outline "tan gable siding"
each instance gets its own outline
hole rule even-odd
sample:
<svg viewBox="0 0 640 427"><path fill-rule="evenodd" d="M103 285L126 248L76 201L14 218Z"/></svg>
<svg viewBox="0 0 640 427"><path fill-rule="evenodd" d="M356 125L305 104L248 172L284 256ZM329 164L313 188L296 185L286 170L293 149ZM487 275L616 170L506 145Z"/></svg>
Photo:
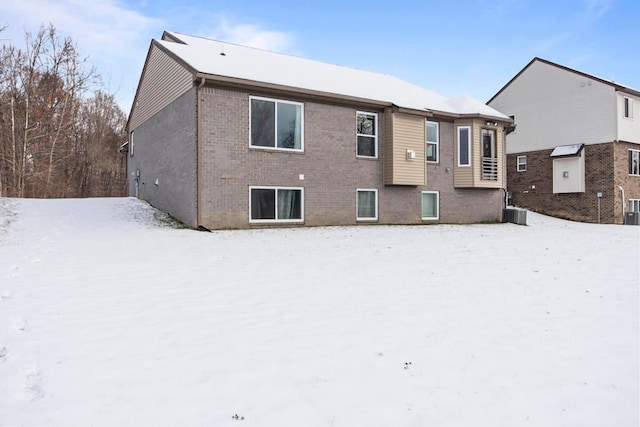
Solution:
<svg viewBox="0 0 640 427"><path fill-rule="evenodd" d="M385 160L386 165L391 162L391 169L390 173L385 174L385 184L390 185L426 185L425 138L425 119L422 117L399 113L392 113L391 116L390 126L387 126L387 133L391 133L391 138L386 139L387 147L386 145L387 154ZM415 152L415 159L408 160L407 156L408 149Z"/></svg>
<svg viewBox="0 0 640 427"><path fill-rule="evenodd" d="M147 64L140 82L140 86L135 101L135 105L132 110L129 128L133 130L187 91L193 86L193 79L192 74L159 48L152 45Z"/></svg>

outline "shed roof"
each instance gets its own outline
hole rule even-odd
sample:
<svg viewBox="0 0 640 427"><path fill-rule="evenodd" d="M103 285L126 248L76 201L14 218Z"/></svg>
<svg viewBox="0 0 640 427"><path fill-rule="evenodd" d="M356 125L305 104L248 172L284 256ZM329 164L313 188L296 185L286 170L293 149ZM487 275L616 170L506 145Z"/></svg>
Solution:
<svg viewBox="0 0 640 427"><path fill-rule="evenodd" d="M164 32L162 40L154 41L170 52L195 72L215 76L230 77L247 81L264 83L325 93L352 97L392 104L398 107L415 110L441 112L462 115L483 115L510 120L507 116L471 97L456 98L452 99L391 76L259 49L175 32Z"/></svg>
<svg viewBox="0 0 640 427"><path fill-rule="evenodd" d="M585 144L574 144L570 145L559 146L555 147L549 157L560 157L577 156L581 151Z"/></svg>

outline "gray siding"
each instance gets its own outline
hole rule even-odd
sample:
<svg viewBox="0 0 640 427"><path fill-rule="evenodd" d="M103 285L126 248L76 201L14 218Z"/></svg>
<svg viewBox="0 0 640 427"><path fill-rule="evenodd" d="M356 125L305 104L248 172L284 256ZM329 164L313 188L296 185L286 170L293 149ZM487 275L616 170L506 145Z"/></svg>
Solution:
<svg viewBox="0 0 640 427"><path fill-rule="evenodd" d="M129 186L129 195L135 195L135 171L140 170L139 197L157 208L170 214L188 225L197 226L196 207L196 173L197 169L196 132L197 127L196 104L196 87L187 92L136 128L131 129L134 133L134 156L128 158Z"/></svg>
<svg viewBox="0 0 640 427"><path fill-rule="evenodd" d="M193 79L192 74L156 46L152 45L150 49L149 56L145 69L140 81L139 90L132 109L129 128L134 129L143 123L193 86Z"/></svg>
<svg viewBox="0 0 640 427"><path fill-rule="evenodd" d="M618 128L618 135L617 140L636 143L640 144L640 97L621 92L617 92L617 106ZM624 98L626 97L632 100L632 117L628 118L624 118Z"/></svg>
<svg viewBox="0 0 640 427"><path fill-rule="evenodd" d="M618 128L617 111L617 97L614 88L603 83L563 69L541 62L535 62L488 104L507 115L515 115L517 127L515 132L508 136L507 153L513 153L549 149L562 145L575 144L593 144L613 141L617 139Z"/></svg>

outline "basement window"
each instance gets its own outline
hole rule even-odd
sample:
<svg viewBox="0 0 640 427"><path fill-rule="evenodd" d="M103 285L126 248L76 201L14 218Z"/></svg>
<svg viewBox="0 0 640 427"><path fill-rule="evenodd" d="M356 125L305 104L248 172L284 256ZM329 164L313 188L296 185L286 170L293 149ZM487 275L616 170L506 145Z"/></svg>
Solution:
<svg viewBox="0 0 640 427"><path fill-rule="evenodd" d="M375 221L378 217L378 210L377 189L358 189L357 192L356 206L357 214L356 220Z"/></svg>
<svg viewBox="0 0 640 427"><path fill-rule="evenodd" d="M303 188L269 187L250 187L250 222L303 222Z"/></svg>
<svg viewBox="0 0 640 427"><path fill-rule="evenodd" d="M435 191L422 191L422 220L435 220L439 219L439 192Z"/></svg>

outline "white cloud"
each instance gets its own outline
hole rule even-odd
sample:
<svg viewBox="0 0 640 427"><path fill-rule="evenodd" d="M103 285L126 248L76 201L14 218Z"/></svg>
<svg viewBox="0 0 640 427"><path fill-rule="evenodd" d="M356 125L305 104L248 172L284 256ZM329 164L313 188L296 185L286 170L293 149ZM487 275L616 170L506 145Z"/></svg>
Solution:
<svg viewBox="0 0 640 427"><path fill-rule="evenodd" d="M613 0L585 0L585 5L586 7L584 13L586 20L590 21L599 19L608 12L612 4Z"/></svg>
<svg viewBox="0 0 640 427"><path fill-rule="evenodd" d="M89 65L95 66L103 78L107 91L115 94L124 110L128 111L151 37L155 35L163 25L160 20L146 16L124 5L117 0L58 0L54 2L43 0L22 0L10 3L0 3L0 26L8 25L7 30L2 33L2 43L9 43L23 48L25 31L36 33L41 25L53 24L59 37L71 37L77 46L80 57L88 57Z"/></svg>
<svg viewBox="0 0 640 427"><path fill-rule="evenodd" d="M183 4L175 4L168 8L147 7L143 1L128 3L124 0L22 0L10 2L0 0L0 27L10 25L0 36L0 44L7 43L23 47L25 30L37 32L41 24L54 26L61 37L70 36L77 45L80 57L88 57L89 65L95 66L103 79L107 92L114 93L122 109L128 113L133 99L151 38L160 38L163 30L168 30L203 36L278 52L293 53L293 36L289 33L265 29L257 24L244 22Z"/></svg>
<svg viewBox="0 0 640 427"><path fill-rule="evenodd" d="M220 22L208 37L215 39L262 49L286 53L293 49L293 36L289 33L264 29L257 25L249 24L230 24L226 18L220 18Z"/></svg>

